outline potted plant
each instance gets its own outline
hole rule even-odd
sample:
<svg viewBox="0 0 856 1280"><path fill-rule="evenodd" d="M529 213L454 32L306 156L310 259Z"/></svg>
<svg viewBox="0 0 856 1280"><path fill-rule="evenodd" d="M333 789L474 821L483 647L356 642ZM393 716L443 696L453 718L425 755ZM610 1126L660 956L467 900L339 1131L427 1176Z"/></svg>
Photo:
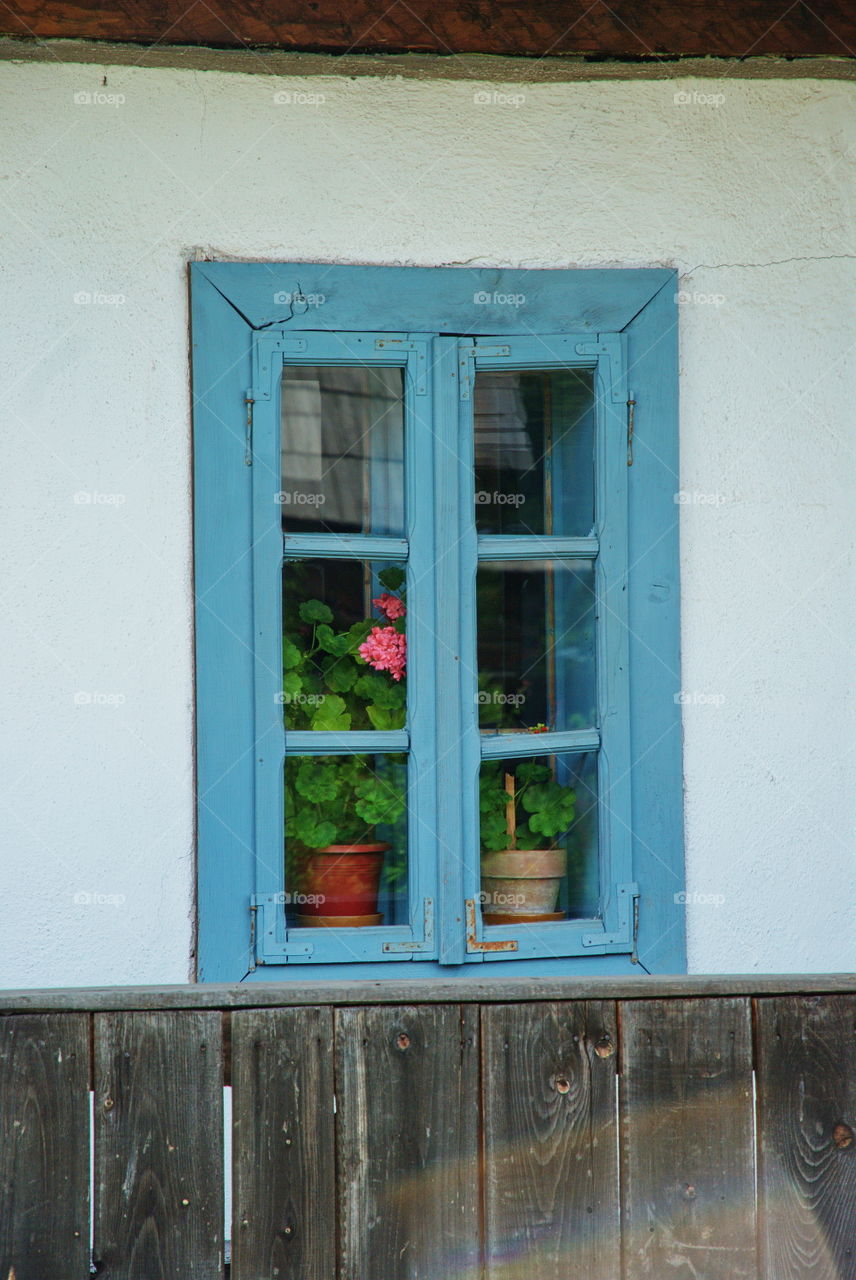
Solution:
<svg viewBox="0 0 856 1280"><path fill-rule="evenodd" d="M511 772L503 762L483 762L480 777L481 895L484 923L530 922L560 919L564 914L555 910L561 882L567 871L567 851L554 845L556 837L567 830L574 820L576 797L573 789L556 781L549 765L533 760L522 760Z"/></svg>
<svg viewBox="0 0 856 1280"><path fill-rule="evenodd" d="M287 756L285 773L287 854L286 881L297 900L301 924L357 926L381 923L377 905L381 873L391 887L405 875L405 854L377 838L376 827L394 825L405 811L406 770L403 756L386 754L373 760L368 756ZM285 727L336 731L371 728L383 730L402 728L405 720L406 639L404 629L403 570L391 567L377 576L387 590L372 601L381 616L361 621L344 630L335 630L332 610L323 602L312 598L298 604L296 622L283 642Z"/></svg>

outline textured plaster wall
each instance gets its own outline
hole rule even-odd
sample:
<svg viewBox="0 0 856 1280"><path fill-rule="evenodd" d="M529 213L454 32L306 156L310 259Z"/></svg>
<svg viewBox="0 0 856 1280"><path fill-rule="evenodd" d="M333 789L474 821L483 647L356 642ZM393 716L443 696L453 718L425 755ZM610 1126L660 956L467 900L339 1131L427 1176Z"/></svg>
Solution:
<svg viewBox="0 0 856 1280"><path fill-rule="evenodd" d="M831 82L668 81L527 86L442 81L294 79L124 67L0 65L3 358L3 760L0 787L0 985L183 982L191 972L193 897L191 498L186 263L197 247L216 256L426 264L678 266L682 278L682 539L686 823L691 970L815 971L854 968L853 640L854 376L853 85Z"/></svg>

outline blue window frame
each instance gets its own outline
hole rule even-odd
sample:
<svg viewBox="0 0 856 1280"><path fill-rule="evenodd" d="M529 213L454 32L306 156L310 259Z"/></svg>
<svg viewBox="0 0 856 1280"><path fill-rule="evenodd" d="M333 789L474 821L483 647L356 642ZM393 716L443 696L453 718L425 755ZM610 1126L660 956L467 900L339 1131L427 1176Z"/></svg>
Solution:
<svg viewBox="0 0 856 1280"><path fill-rule="evenodd" d="M198 973L201 981L332 976L337 963L352 977L472 974L475 962L505 974L675 972L684 969L682 811L678 655L676 278L670 270L506 271L194 262L191 268L193 319L198 785ZM290 831L282 777L295 761L371 760L380 775L406 761L406 814L396 838L406 842L406 891L380 925L307 929L291 908L283 841ZM399 727L298 726L283 708L283 573L317 575L318 565L375 593L381 566L402 568L407 586L407 714ZM486 915L479 860L480 777L502 779L513 794L521 764L548 760L552 778L588 797L587 858L575 902L541 922ZM334 388L359 370L361 396L387 396L373 420L400 419L400 449L390 428L374 429L359 469L341 467L343 492L361 486L359 528L341 521L282 521L284 475L299 475L317 488L337 461L291 452L283 463L283 395L304 415L296 435L310 440L323 386ZM501 448L517 452L518 504L535 502L533 522L479 515L476 485ZM509 694L506 669L542 635L551 637ZM533 453L518 428L521 413L541 414L541 444ZM582 427L546 439L566 400ZM528 724L512 723L504 708L525 696L533 704ZM403 455L402 504L388 479ZM486 699L501 707L488 726L481 712ZM530 723L544 704L552 708L546 724Z"/></svg>

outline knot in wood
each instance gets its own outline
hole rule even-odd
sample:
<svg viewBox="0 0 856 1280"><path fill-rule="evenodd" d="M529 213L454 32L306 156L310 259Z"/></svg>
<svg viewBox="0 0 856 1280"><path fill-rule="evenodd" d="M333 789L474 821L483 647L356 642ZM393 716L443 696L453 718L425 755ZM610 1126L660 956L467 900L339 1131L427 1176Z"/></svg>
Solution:
<svg viewBox="0 0 856 1280"><path fill-rule="evenodd" d="M561 1094L567 1094L570 1089L570 1082L566 1076L562 1075L563 1076L557 1076L555 1080L555 1089Z"/></svg>
<svg viewBox="0 0 856 1280"><path fill-rule="evenodd" d="M105 1110L110 1111L114 1106L114 1100L109 1096L104 1099L103 1106Z"/></svg>
<svg viewBox="0 0 856 1280"><path fill-rule="evenodd" d="M605 1033L595 1042L595 1051L598 1056L602 1058L606 1058L610 1056L614 1053L615 1049L614 1045L609 1035Z"/></svg>
<svg viewBox="0 0 856 1280"><path fill-rule="evenodd" d="M396 1038L396 1044L399 1050L406 1050L410 1045L410 1037L404 1032L399 1032Z"/></svg>
<svg viewBox="0 0 856 1280"><path fill-rule="evenodd" d="M850 1126L843 1122L839 1122L834 1125L832 1136L835 1146L840 1149L846 1149L852 1146L854 1141L854 1131Z"/></svg>

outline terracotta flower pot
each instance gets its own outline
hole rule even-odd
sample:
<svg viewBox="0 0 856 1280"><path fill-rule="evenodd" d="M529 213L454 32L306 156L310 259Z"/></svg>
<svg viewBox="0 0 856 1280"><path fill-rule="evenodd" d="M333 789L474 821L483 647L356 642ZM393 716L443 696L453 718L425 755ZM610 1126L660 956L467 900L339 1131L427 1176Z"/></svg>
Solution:
<svg viewBox="0 0 856 1280"><path fill-rule="evenodd" d="M385 843L333 845L312 852L307 859L302 881L305 898L300 907L301 915L323 917L351 917L350 928L355 917L371 918L376 915L379 885L384 855L390 846Z"/></svg>
<svg viewBox="0 0 856 1280"><path fill-rule="evenodd" d="M561 849L531 850L509 850L483 854L481 861L481 897L483 914L519 918L544 917L554 913L561 881L567 869L567 853Z"/></svg>

